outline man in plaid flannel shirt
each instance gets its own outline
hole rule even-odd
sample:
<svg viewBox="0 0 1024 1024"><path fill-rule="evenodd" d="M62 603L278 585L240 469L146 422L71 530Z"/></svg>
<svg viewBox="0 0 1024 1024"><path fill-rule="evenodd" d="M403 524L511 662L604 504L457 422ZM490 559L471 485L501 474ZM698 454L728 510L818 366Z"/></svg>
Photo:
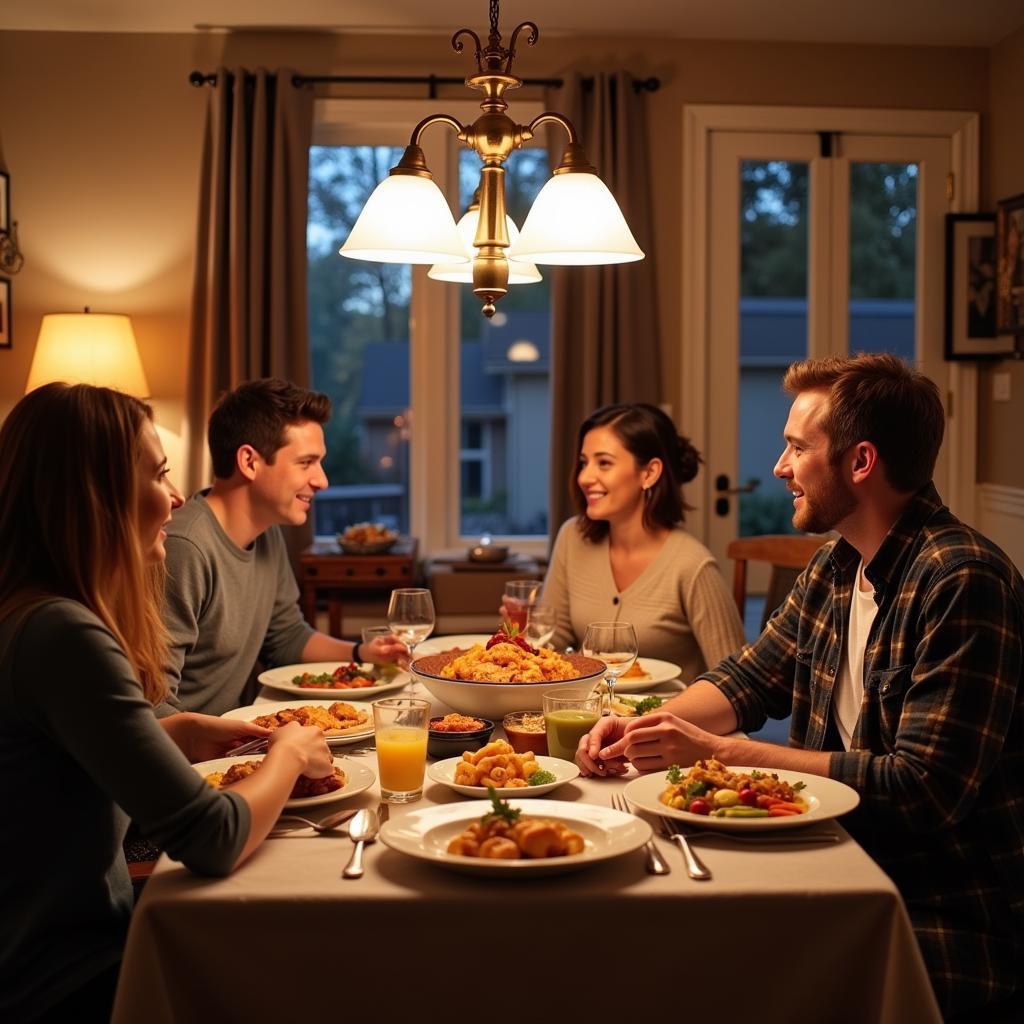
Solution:
<svg viewBox="0 0 1024 1024"><path fill-rule="evenodd" d="M930 482L945 423L936 385L891 355L860 355L791 365L783 385L795 397L785 429L786 447L774 470L794 496L793 526L808 532L838 531L841 538L823 545L757 640L720 663L657 713L633 720L606 718L580 742L577 759L585 774L618 775L627 761L645 771L713 756L725 763L791 769L838 779L859 791L862 805L843 823L894 880L905 900L940 1006L948 1021L1024 1021L1024 718L1021 687L1024 580L997 546L953 517ZM736 729L749 732L792 714L789 747L725 736Z"/></svg>

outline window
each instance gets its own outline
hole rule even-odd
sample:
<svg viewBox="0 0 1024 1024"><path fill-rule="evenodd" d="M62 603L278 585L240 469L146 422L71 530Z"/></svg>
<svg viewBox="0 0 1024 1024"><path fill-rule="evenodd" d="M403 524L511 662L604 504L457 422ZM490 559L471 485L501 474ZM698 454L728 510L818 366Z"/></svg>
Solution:
<svg viewBox="0 0 1024 1024"><path fill-rule="evenodd" d="M313 386L331 396L335 411L327 430L329 487L316 498L316 533L333 534L356 520L375 519L419 537L423 552L458 546L484 532L517 538L521 551L546 548L547 523L549 295L548 282L512 287L491 321L485 321L471 286L429 281L425 268L347 260L336 253L373 188L398 160L418 119L443 109L467 123L480 114L475 103L327 100L318 102L310 163L308 232L310 348ZM434 126L422 138L428 164L458 218L469 203L479 178L479 158L458 145L453 133ZM507 165L506 190L510 215L521 225L528 206L549 174L546 150L539 148L514 153ZM511 113L525 123L541 111L538 105L518 102Z"/></svg>

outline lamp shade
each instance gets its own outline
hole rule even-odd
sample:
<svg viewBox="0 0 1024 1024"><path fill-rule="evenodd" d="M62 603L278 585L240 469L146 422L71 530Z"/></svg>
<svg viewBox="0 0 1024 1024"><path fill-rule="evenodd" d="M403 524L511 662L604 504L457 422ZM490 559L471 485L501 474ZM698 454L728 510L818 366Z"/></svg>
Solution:
<svg viewBox="0 0 1024 1024"><path fill-rule="evenodd" d="M43 318L31 367L26 392L53 381L89 384L114 388L137 397L149 395L149 387L143 369L130 319L125 314L75 313L46 314Z"/></svg>
<svg viewBox="0 0 1024 1024"><path fill-rule="evenodd" d="M557 265L588 265L630 262L644 259L644 254L635 241L611 192L597 174L573 171L554 174L545 184L532 205L518 240L510 246L508 254L510 260Z"/></svg>
<svg viewBox="0 0 1024 1024"><path fill-rule="evenodd" d="M465 263L469 258L443 194L432 179L408 174L392 174L378 184L360 214L348 238L339 251L341 255L351 258L379 262L421 264L448 263Z"/></svg>
<svg viewBox="0 0 1024 1024"><path fill-rule="evenodd" d="M437 280L455 283L473 283L473 268L471 263L439 263L431 267L427 277ZM479 207L470 207L457 224L457 230L464 243L468 258L472 260L477 253L474 244L479 218ZM542 277L535 264L509 260L509 285L531 284L541 281ZM511 217L506 214L506 229L512 245L520 235Z"/></svg>

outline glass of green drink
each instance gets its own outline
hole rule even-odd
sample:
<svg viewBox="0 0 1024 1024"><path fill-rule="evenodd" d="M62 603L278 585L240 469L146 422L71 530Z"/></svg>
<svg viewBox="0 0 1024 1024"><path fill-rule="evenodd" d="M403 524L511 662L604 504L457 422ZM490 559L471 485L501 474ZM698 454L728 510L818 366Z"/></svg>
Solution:
<svg viewBox="0 0 1024 1024"><path fill-rule="evenodd" d="M573 762L580 738L592 729L601 716L602 695L587 691L558 690L543 694L543 710L548 743L548 755Z"/></svg>

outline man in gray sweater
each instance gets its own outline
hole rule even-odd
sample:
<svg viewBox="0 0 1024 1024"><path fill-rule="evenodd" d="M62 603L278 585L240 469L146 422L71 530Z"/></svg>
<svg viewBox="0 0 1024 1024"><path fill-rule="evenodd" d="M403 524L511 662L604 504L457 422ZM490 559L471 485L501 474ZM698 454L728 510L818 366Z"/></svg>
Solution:
<svg viewBox="0 0 1024 1024"><path fill-rule="evenodd" d="M377 663L393 662L407 655L406 647L394 638L377 639L371 644L353 644L313 630L300 616L297 587L279 526L305 523L315 494L328 483L321 463L326 453L322 426L332 412L329 398L278 379L249 381L223 396L209 419L208 437L215 480L211 488L196 494L175 514L166 532L167 574L165 621L171 636L170 693L158 714L186 711L220 714L244 703L243 694L257 659L270 666L307 662L360 660Z"/></svg>

